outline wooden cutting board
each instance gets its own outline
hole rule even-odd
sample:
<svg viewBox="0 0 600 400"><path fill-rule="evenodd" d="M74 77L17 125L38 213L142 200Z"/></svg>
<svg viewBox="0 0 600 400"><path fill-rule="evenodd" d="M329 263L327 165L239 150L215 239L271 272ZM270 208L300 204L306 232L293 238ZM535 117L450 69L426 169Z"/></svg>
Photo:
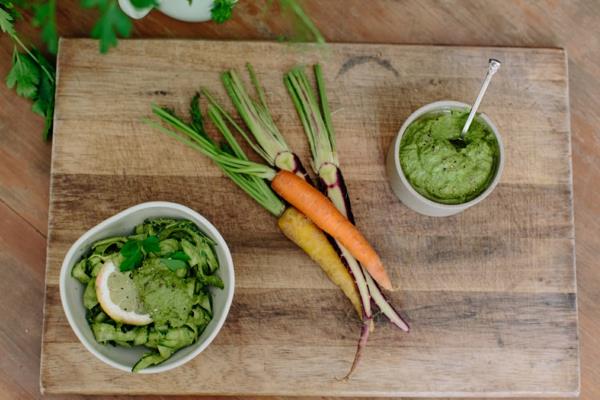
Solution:
<svg viewBox="0 0 600 400"><path fill-rule="evenodd" d="M333 44L323 48L275 43L147 40L123 41L107 55L100 55L93 40L62 40L59 54L47 264L47 284L41 370L42 391L49 393L78 393L375 396L575 396L579 389L579 375L567 65L566 53L558 49L536 49ZM265 86L274 117L289 143L308 165L307 142L282 82L282 74L296 64L318 62L324 66L341 158L358 225L379 251L398 290L390 295L394 303L404 310L414 329L407 336L380 318L358 371L349 382L339 381L352 362L360 326L349 303L311 260L278 232L273 218L229 181L206 158L146 126L140 119L149 114L153 102L184 112L193 93L205 85L231 109L218 77L222 70L252 62ZM236 294L227 322L213 344L189 364L156 376L124 374L98 361L77 341L61 308L58 286L59 267L69 246L87 229L124 208L149 200L179 201L205 215L221 232L232 250L236 274ZM449 99L470 102L477 90L491 56L504 60L502 70L495 78L481 107L498 125L506 147L506 167L500 185L486 201L457 216L435 219L414 213L398 201L387 184L383 157L403 121L417 108L434 100Z"/></svg>

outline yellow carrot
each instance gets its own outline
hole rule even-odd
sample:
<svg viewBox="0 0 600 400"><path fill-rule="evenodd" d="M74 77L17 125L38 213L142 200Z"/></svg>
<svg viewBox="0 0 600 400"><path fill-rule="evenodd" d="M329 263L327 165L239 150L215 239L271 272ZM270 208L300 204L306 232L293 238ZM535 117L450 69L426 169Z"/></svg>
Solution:
<svg viewBox="0 0 600 400"><path fill-rule="evenodd" d="M384 288L390 290L392 289L391 282L381 260L376 252L359 230L320 192L301 178L290 172L281 170L272 179L271 186L280 196L306 216L320 228L341 243L369 272L374 279Z"/></svg>
<svg viewBox="0 0 600 400"><path fill-rule="evenodd" d="M362 318L362 307L359 294L353 279L324 233L305 216L293 207L288 207L278 220L278 225L283 234L300 248L323 269L331 281L339 287L352 303L358 314L359 318Z"/></svg>

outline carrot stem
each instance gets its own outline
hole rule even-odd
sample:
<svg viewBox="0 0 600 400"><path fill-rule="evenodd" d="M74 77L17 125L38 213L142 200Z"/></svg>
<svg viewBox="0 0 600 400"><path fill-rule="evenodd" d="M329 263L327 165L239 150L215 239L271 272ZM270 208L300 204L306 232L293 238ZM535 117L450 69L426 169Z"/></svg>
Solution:
<svg viewBox="0 0 600 400"><path fill-rule="evenodd" d="M300 160L291 150L273 120L268 107L265 93L251 64L246 64L251 83L255 90L258 100L252 99L248 94L243 83L234 70L227 71L222 74L222 81L229 96L239 114L252 134L253 140L236 123L236 129L249 144L255 152L271 165L279 169L285 169L293 172L310 182L310 178ZM226 113L209 94L209 101L220 109L220 112ZM228 120L233 121L229 115Z"/></svg>
<svg viewBox="0 0 600 400"><path fill-rule="evenodd" d="M242 118L247 127L252 132L256 142L251 141L247 135L243 135L247 141L252 144L253 149L272 165L273 165L277 154L288 149L288 146L271 117L270 112L266 103L266 97L251 66L248 63L248 70L253 84L258 94L259 100L257 101L251 98L248 94L242 81L234 70L224 72L221 77L224 86L233 104Z"/></svg>
<svg viewBox="0 0 600 400"><path fill-rule="evenodd" d="M145 119L146 123L212 159L228 177L232 179L237 185L273 215L280 216L286 207L262 178L270 178L275 175L275 171L264 165L248 161L247 157L227 127L220 115L209 110L209 115L215 124L226 129L223 135L227 141L233 154L228 153L222 150L211 140L203 129L203 124L198 120L199 112L191 114L196 114L196 122L192 127L169 111L157 106L152 106L153 113L162 121L174 129L168 129L153 120ZM192 99L191 109L197 107Z"/></svg>
<svg viewBox="0 0 600 400"><path fill-rule="evenodd" d="M357 350L356 350L353 362L349 371L341 380L348 380L356 369L362 357L363 351L367 344L369 336L370 330L370 325L371 319L364 320L362 325L360 338L357 345Z"/></svg>

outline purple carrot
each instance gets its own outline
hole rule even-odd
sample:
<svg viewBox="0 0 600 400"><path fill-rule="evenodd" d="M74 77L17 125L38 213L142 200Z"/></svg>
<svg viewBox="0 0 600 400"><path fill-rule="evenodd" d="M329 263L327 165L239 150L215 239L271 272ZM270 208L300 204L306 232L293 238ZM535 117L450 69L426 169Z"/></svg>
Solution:
<svg viewBox="0 0 600 400"><path fill-rule="evenodd" d="M284 80L297 111L307 136L312 156L312 167L318 177L318 187L351 222L355 223L348 192L339 164L336 148L335 137L321 69L319 65L315 65L314 69L318 93L318 100L307 78L303 68L295 68L286 74ZM405 331L409 331L409 326L395 309L391 306L378 286L368 273L351 255L346 259L359 287L361 295L365 293L365 298L371 298L381 311L394 325ZM363 350L367 343L369 330L363 327L353 365L345 378L350 377L359 363ZM347 252L342 246L338 246L345 258ZM372 318L372 309L368 307L368 316Z"/></svg>

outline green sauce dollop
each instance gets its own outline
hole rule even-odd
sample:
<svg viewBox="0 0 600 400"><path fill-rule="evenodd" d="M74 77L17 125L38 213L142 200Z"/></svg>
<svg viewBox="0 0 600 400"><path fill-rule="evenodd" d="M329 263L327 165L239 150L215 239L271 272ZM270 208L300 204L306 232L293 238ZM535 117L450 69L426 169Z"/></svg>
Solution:
<svg viewBox="0 0 600 400"><path fill-rule="evenodd" d="M156 325L165 325L169 324L173 327L179 327L185 324L191 311L193 303L193 280L191 294L189 288L189 281L178 277L176 273L170 270L157 258L149 258L143 262L141 267L134 271L133 279L146 310L151 316Z"/></svg>
<svg viewBox="0 0 600 400"><path fill-rule="evenodd" d="M474 199L488 187L496 174L499 158L499 145L491 129L479 118L475 118L465 137L466 147L457 146L451 139L458 139L469 113L460 110L427 115L411 123L402 138L400 145L400 163L405 176L415 190L426 198L439 203L450 204L461 204Z"/></svg>

